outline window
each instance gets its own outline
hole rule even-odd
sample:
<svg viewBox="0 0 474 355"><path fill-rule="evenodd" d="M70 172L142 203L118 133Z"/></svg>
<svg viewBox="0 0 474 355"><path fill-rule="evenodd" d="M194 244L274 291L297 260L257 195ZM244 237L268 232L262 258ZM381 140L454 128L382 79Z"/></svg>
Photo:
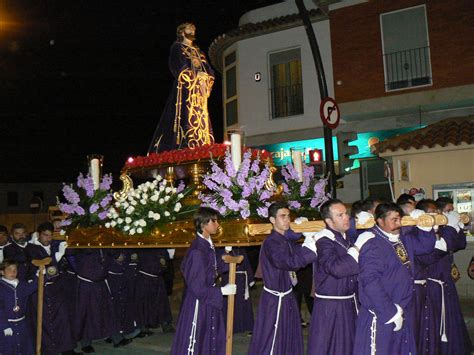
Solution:
<svg viewBox="0 0 474 355"><path fill-rule="evenodd" d="M270 110L272 118L277 118L303 114L304 113L303 104L302 76L301 59L301 52L300 48L288 50L270 54L269 59L271 83L270 94Z"/></svg>
<svg viewBox="0 0 474 355"><path fill-rule="evenodd" d="M224 61L225 66L224 69L224 83L225 87L224 90L225 96L224 100L225 110L225 119L226 127L233 125L238 123L237 95L237 87L236 56L236 52L234 51L225 56Z"/></svg>
<svg viewBox="0 0 474 355"><path fill-rule="evenodd" d="M385 85L386 91L391 91L420 86L431 85L432 83L428 30L426 16L426 9L425 5L422 5L414 7L387 13L380 15L381 31L382 35L383 57L385 72Z"/></svg>
<svg viewBox="0 0 474 355"><path fill-rule="evenodd" d="M7 196L7 206L10 207L14 207L18 206L18 192L16 191L8 191Z"/></svg>

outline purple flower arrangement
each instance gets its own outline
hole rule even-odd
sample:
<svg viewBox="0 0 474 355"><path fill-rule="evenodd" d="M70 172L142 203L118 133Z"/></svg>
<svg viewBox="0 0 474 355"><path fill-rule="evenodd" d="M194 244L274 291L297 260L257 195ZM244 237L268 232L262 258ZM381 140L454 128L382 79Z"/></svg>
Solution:
<svg viewBox="0 0 474 355"><path fill-rule="evenodd" d="M77 179L76 186L64 184L62 189L63 197L66 202L58 204L59 209L64 213L68 215L66 219L62 221L62 226L68 228L83 227L87 227L104 224L113 199L111 190L112 176L107 174L102 177L99 188L95 191L92 177L90 175L84 176L81 172Z"/></svg>
<svg viewBox="0 0 474 355"><path fill-rule="evenodd" d="M207 190L200 194L199 198L202 202L202 206L210 207L218 211L224 217L234 217L246 219L250 217L255 217L268 218L268 208L271 203L270 199L275 193L274 189L268 190L265 185L271 174L270 167L268 163L264 165L259 156L252 158L252 152L249 150L244 153L242 162L238 171L234 169L230 152L231 151L227 150L225 156L223 169L218 165L216 161L211 161L211 171L204 176L203 183L206 186Z"/></svg>
<svg viewBox="0 0 474 355"><path fill-rule="evenodd" d="M327 178L318 179L315 175L314 167L312 166L303 165L303 172L302 181L300 181L299 176L293 165L287 163L286 167L282 167L281 171L284 181L282 184L283 189L282 196L287 202L291 210L300 212L304 211L318 210L318 207L330 198L330 194L326 193Z"/></svg>

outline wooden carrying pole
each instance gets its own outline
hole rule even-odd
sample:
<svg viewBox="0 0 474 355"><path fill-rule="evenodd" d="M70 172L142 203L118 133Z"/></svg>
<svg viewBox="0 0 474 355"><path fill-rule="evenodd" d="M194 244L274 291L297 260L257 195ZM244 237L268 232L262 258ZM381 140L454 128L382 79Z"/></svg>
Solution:
<svg viewBox="0 0 474 355"><path fill-rule="evenodd" d="M32 260L32 264L39 268L38 281L38 293L37 316L37 326L36 347L36 355L41 355L42 330L43 301L44 283L44 275L45 265L51 264L52 258L50 257L46 257L48 258Z"/></svg>
<svg viewBox="0 0 474 355"><path fill-rule="evenodd" d="M227 321L226 332L226 355L231 355L232 353L233 322L234 318L234 305L235 295L228 295ZM236 280L236 268L237 264L243 261L243 255L235 256L227 255L223 255L222 258L224 262L229 264L229 284L235 284Z"/></svg>

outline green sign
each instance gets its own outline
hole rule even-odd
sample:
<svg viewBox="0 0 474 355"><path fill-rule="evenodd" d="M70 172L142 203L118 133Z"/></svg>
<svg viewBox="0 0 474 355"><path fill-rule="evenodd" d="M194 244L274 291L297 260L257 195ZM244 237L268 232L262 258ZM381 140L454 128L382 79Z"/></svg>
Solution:
<svg viewBox="0 0 474 355"><path fill-rule="evenodd" d="M307 154L309 150L318 149L322 149L325 157L325 153L324 138L316 138L314 139L304 140L267 145L258 146L256 148L268 150L272 155L275 166L283 166L291 162L291 148L297 148L304 149ZM370 148L372 145L385 140L388 138L416 130L423 127L410 127L412 128L407 128L360 133L357 134L357 140L353 141L350 145L357 145L359 153L351 157L356 158L353 165L352 169L358 168L360 165L358 159L374 157L376 156L370 152ZM337 143L336 137L332 137L334 156L334 160L338 160ZM306 153L306 163L309 163L309 157Z"/></svg>

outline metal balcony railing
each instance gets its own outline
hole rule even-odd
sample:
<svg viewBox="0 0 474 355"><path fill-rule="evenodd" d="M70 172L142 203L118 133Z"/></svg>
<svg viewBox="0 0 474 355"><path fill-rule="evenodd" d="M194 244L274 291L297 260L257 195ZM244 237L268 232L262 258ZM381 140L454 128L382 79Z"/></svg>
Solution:
<svg viewBox="0 0 474 355"><path fill-rule="evenodd" d="M293 85L274 88L270 88L270 106L271 118L277 118L290 116L302 114L304 113L303 102L303 93L302 84L296 84L298 85Z"/></svg>
<svg viewBox="0 0 474 355"><path fill-rule="evenodd" d="M405 88L428 85L432 83L430 56L429 47L423 47L385 54L384 56L386 88L387 91L397 90Z"/></svg>

